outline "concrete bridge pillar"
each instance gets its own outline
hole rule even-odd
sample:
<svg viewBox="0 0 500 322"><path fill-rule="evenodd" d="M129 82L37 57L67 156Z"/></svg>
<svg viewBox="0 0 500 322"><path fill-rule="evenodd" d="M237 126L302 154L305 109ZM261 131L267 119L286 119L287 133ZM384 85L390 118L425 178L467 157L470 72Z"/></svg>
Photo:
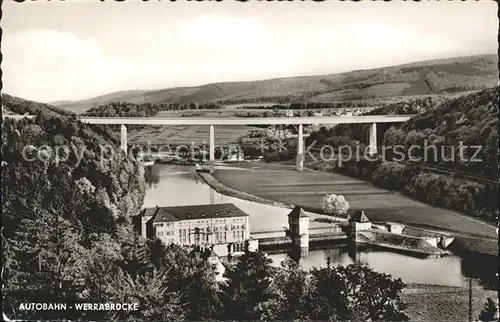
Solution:
<svg viewBox="0 0 500 322"><path fill-rule="evenodd" d="M127 137L127 128L126 126L122 124L121 127L121 142L120 147L122 151L126 154L127 154L127 144L128 146Z"/></svg>
<svg viewBox="0 0 500 322"><path fill-rule="evenodd" d="M372 155L377 154L377 130L376 123L372 123L370 127L369 136L369 154Z"/></svg>
<svg viewBox="0 0 500 322"><path fill-rule="evenodd" d="M299 171L303 171L304 159L304 150L303 131L303 125L299 123L298 132L298 140L297 151L296 170Z"/></svg>
<svg viewBox="0 0 500 322"><path fill-rule="evenodd" d="M209 136L209 161L210 173L213 173L215 169L215 143L214 130L214 126L212 125L210 125Z"/></svg>

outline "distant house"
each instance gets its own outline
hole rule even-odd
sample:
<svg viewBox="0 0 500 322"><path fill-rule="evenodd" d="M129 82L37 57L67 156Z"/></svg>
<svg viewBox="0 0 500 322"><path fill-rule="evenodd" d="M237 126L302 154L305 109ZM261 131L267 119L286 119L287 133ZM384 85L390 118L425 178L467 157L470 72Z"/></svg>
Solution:
<svg viewBox="0 0 500 322"><path fill-rule="evenodd" d="M209 247L219 256L225 256L243 252L249 245L250 230L249 225L249 215L234 205L229 203L225 204L194 205L171 207L158 207L144 209L140 215L142 224L141 233L144 237L161 239L166 244L177 244L192 247ZM251 248L257 248L253 244Z"/></svg>
<svg viewBox="0 0 500 322"><path fill-rule="evenodd" d="M244 155L242 152L233 152L228 155L227 156L227 161L232 162L244 161L245 160L245 156Z"/></svg>
<svg viewBox="0 0 500 322"><path fill-rule="evenodd" d="M286 116L289 117L293 117L294 115L294 114L293 110L288 109L287 111L286 109Z"/></svg>
<svg viewBox="0 0 500 322"><path fill-rule="evenodd" d="M323 116L323 111L315 111L314 114L314 116Z"/></svg>

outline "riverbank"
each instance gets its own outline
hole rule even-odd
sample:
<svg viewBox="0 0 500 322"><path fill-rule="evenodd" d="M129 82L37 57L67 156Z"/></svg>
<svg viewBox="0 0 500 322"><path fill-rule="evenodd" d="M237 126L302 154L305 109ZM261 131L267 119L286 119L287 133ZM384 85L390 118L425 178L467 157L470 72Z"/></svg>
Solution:
<svg viewBox="0 0 500 322"><path fill-rule="evenodd" d="M411 226L434 229L449 232L457 236L457 240L464 239L462 245L468 249L496 257L498 253L497 237L495 227L446 209L436 208L408 198L397 193L382 189L360 180L339 174L313 171L296 172L293 167L287 165L263 163L242 163L232 166L253 171L243 171L223 169L218 169L209 177L213 178L207 183L222 193L228 192L231 196L272 205L276 204L284 205L288 208L292 205L299 205L307 211L322 213L322 200L327 193L336 193L344 195L350 204L350 213L362 209L372 221L383 221L400 223Z"/></svg>

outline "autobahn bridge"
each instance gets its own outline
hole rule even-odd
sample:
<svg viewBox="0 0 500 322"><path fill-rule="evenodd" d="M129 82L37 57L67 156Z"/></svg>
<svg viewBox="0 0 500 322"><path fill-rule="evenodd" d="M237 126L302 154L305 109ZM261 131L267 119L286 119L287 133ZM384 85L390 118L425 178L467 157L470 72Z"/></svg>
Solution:
<svg viewBox="0 0 500 322"><path fill-rule="evenodd" d="M302 171L304 164L304 144L303 125L326 125L349 124L370 124L369 139L369 153L374 155L377 151L377 123L398 123L405 122L416 115L362 115L360 116L329 116L295 117L231 118L177 117L90 117L82 116L78 119L84 123L90 124L113 125L121 125L121 149L127 152L127 125L204 125L209 126L209 157L210 171L214 172L215 152L215 126L228 125L298 125L297 161L296 164L297 171ZM32 118L32 115L4 115L3 118Z"/></svg>

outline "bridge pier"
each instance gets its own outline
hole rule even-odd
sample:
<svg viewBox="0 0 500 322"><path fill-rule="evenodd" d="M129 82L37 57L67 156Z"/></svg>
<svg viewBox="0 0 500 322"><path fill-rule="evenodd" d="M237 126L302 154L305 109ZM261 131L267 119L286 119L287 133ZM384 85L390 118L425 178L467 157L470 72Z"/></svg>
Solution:
<svg viewBox="0 0 500 322"><path fill-rule="evenodd" d="M121 151L122 151L126 154L128 153L127 148L128 143L127 140L127 128L126 126L122 124L121 127L121 140L120 145Z"/></svg>
<svg viewBox="0 0 500 322"><path fill-rule="evenodd" d="M378 153L377 148L377 130L376 123L372 123L370 126L369 137L369 153L370 155L374 155Z"/></svg>
<svg viewBox="0 0 500 322"><path fill-rule="evenodd" d="M214 130L214 126L212 125L210 125L209 130L209 163L210 173L213 173L215 169L215 143Z"/></svg>
<svg viewBox="0 0 500 322"><path fill-rule="evenodd" d="M304 161L304 150L303 131L303 125L299 123L298 130L298 138L297 151L296 170L299 171L303 171Z"/></svg>

